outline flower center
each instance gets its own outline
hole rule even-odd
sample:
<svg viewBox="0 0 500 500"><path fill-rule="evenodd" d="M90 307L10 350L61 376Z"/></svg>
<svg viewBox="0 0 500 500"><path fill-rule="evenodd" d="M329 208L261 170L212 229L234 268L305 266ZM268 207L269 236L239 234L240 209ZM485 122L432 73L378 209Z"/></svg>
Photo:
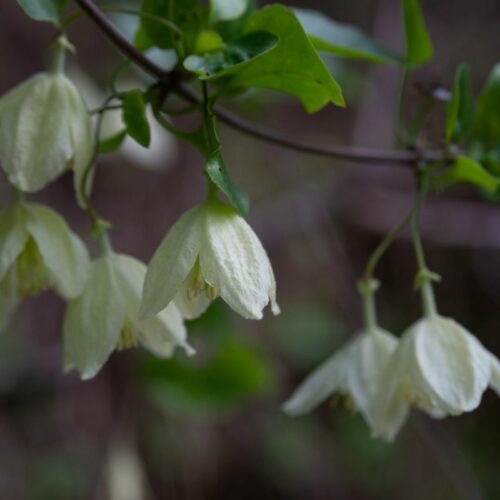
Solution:
<svg viewBox="0 0 500 500"><path fill-rule="evenodd" d="M338 408L336 407L343 406L347 411L347 412L353 415L357 413L357 408L354 400L351 394L347 393L335 392L330 400L330 405L334 408Z"/></svg>
<svg viewBox="0 0 500 500"><path fill-rule="evenodd" d="M126 319L123 327L120 334L120 338L116 347L116 351L121 351L132 348L137 347L138 343L138 337L136 331L131 323Z"/></svg>
<svg viewBox="0 0 500 500"><path fill-rule="evenodd" d="M201 270L201 266L197 258L192 272L190 281L187 288L187 298L191 300L201 295L205 295L208 299L213 300L217 297L218 294L216 289L210 285L204 280Z"/></svg>
<svg viewBox="0 0 500 500"><path fill-rule="evenodd" d="M33 238L29 238L23 250L18 257L16 263L19 287L20 294L28 294L35 295L50 288L53 284L50 275L41 255Z"/></svg>

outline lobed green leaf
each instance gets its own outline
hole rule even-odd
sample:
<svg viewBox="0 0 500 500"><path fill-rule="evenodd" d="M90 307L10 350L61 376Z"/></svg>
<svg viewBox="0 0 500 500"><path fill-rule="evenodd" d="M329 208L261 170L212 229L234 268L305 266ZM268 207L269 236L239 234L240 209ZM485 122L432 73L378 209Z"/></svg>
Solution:
<svg viewBox="0 0 500 500"><path fill-rule="evenodd" d="M260 31L270 32L280 39L277 47L251 61L221 83L223 89L228 93L252 87L276 90L297 97L303 104L308 112L316 112L330 102L343 106L344 102L341 89L328 70L310 41L300 23L292 11L281 5L276 4L268 6L252 14L246 23L244 29L245 33Z"/></svg>

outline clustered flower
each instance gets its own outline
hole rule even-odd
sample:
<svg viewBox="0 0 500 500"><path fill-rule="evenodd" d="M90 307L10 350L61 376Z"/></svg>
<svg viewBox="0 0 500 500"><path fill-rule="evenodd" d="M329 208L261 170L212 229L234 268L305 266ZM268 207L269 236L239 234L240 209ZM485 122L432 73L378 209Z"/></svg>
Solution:
<svg viewBox="0 0 500 500"><path fill-rule="evenodd" d="M172 227L158 247L148 267L136 259L113 251L104 229L100 228L101 254L91 262L84 244L57 213L43 205L24 202L20 192L37 192L69 169L73 170L80 203L89 186L84 186L95 151L90 115L77 89L63 73L61 54L67 44L63 39L52 71L38 74L0 98L0 163L10 183L19 193L18 199L0 213L0 331L7 327L14 311L25 295L52 289L69 302L64 321L64 370L77 370L82 379L90 379L98 373L113 352L141 345L160 357L169 358L179 346L188 354L195 354L188 342L184 320L199 317L218 296L245 319L261 319L268 304L273 314L279 314L274 274L266 251L249 225L234 209L213 197L187 211ZM483 393L489 386L500 395L500 361L456 321L437 314L430 278L424 274L421 283L425 315L398 338L377 325L373 295L376 288L373 282L360 287L365 308L365 325L350 343L331 356L304 381L285 404L283 409L292 416L307 413L335 394L340 394L347 406L361 413L375 436L393 440L413 407L439 418L472 411L479 405Z"/></svg>

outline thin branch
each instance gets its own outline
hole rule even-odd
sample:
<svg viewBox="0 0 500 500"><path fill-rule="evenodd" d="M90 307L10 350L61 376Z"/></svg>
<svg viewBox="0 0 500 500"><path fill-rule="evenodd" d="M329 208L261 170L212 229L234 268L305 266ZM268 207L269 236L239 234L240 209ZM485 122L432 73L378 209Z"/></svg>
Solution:
<svg viewBox="0 0 500 500"><path fill-rule="evenodd" d="M288 149L310 154L360 162L379 163L414 164L422 161L429 162L445 159L442 151L388 150L336 145L320 145L295 139L253 123L216 106L214 109L214 113L220 121L233 128L254 137ZM203 101L200 97L191 90L184 86L179 86L174 89L175 93L187 100L194 103Z"/></svg>
<svg viewBox="0 0 500 500"><path fill-rule="evenodd" d="M216 106L213 113L224 123L242 132L254 137L288 149L310 154L357 162L374 163L408 164L413 165L423 161L430 162L449 159L445 151L385 150L338 145L319 145L291 138L272 130L267 129L239 117ZM106 35L124 54L147 72L157 77L162 81L169 80L170 85L176 81L172 72L166 72L134 47L115 27L102 13L91 0L74 0L101 29ZM202 98L186 87L177 84L172 86L175 93L184 99L192 103L202 103Z"/></svg>

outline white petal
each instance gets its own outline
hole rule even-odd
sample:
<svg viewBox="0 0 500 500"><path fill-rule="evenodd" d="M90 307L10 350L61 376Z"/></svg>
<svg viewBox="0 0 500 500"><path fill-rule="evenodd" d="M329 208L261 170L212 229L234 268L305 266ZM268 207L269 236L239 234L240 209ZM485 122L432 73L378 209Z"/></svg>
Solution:
<svg viewBox="0 0 500 500"><path fill-rule="evenodd" d="M138 260L132 257L124 255L115 255L116 265L119 276L119 282L126 299L126 315L138 332L140 342L156 354L163 357L170 357L176 346L183 346L188 352L192 351L187 342L187 334L182 317L173 301L156 316L145 320L139 319L140 297L146 271L146 266Z"/></svg>
<svg viewBox="0 0 500 500"><path fill-rule="evenodd" d="M25 207L29 214L27 229L36 242L39 251L50 274L58 292L67 299L72 299L79 295L82 291L89 272L89 259L87 250L84 244L76 234L71 231L62 217L54 211L45 206L38 204L26 204Z"/></svg>
<svg viewBox="0 0 500 500"><path fill-rule="evenodd" d="M490 372L485 349L481 345L470 333L453 320L438 316L434 316L420 321L415 327L414 340L415 360L422 378L420 382L419 394L423 399L428 398L433 407L453 415L472 410L479 405L482 395L488 384Z"/></svg>
<svg viewBox="0 0 500 500"><path fill-rule="evenodd" d="M65 370L75 368L80 372L82 379L89 379L96 375L108 358L118 343L124 323L126 306L122 293L113 260L113 255L108 255L99 258L91 264L89 277L82 295L68 305L64 321L64 356Z"/></svg>
<svg viewBox="0 0 500 500"><path fill-rule="evenodd" d="M494 355L490 353L491 373L489 386L496 392L499 397L500 395L500 363L498 359Z"/></svg>
<svg viewBox="0 0 500 500"><path fill-rule="evenodd" d="M346 381L346 385L342 387L343 391L351 395L357 408L364 417L370 427L374 427L376 402L386 367L398 343L397 338L388 332L381 329L376 329L361 333L355 345L352 346L352 359Z"/></svg>
<svg viewBox="0 0 500 500"><path fill-rule="evenodd" d="M167 306L174 298L182 283L186 278L193 267L200 249L200 214L201 206L197 206L188 211L174 224L156 251L148 267L144 283L142 302L140 312L140 317L149 317L156 314Z"/></svg>
<svg viewBox="0 0 500 500"><path fill-rule="evenodd" d="M67 105L65 94L61 90L59 76L44 73L35 76L5 96L6 104L0 103L0 161L11 183L23 191L32 192L38 191L64 171L73 155L73 146L68 132L70 117L65 116Z"/></svg>
<svg viewBox="0 0 500 500"><path fill-rule="evenodd" d="M16 203L0 213L0 280L3 279L9 269L22 251L30 235L25 228L26 213L23 208L22 204Z"/></svg>
<svg viewBox="0 0 500 500"><path fill-rule="evenodd" d="M248 319L262 319L262 311L269 301L269 296L273 289L272 272L268 257L259 240L249 225L231 208L221 204L207 204L206 221L204 227L204 239L200 252L200 262L203 276L206 282L215 288L224 301L240 315Z"/></svg>
<svg viewBox="0 0 500 500"><path fill-rule="evenodd" d="M293 416L307 413L319 405L339 390L345 380L347 370L351 361L351 343L335 353L324 362L303 381L283 406L283 410L288 414Z"/></svg>

